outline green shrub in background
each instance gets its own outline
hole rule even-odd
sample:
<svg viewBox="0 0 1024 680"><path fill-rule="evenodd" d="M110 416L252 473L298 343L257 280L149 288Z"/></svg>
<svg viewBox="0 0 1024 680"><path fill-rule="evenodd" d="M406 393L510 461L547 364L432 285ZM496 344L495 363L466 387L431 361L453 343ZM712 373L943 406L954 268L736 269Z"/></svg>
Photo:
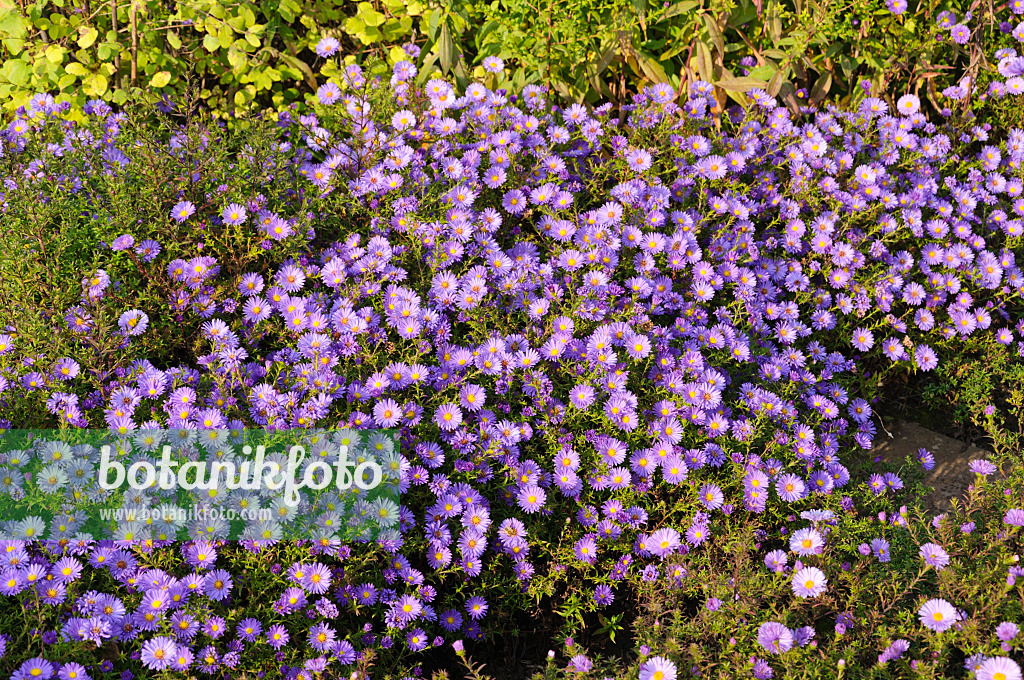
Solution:
<svg viewBox="0 0 1024 680"><path fill-rule="evenodd" d="M93 0L0 0L0 100L9 111L24 103L33 92L47 91L79 105L97 96L120 105L133 96L178 96L190 82L210 109L221 116L240 111L303 105L319 84L337 74L332 63L317 56L314 47L324 36L335 37L350 62L376 56L391 63L412 57L424 77L438 70L463 84L483 74L481 60L492 55L506 60L513 90L530 83L547 84L566 100L628 102L630 93L647 84L665 81L676 88L698 79L716 83L718 101L744 101L744 91L760 86L794 106L827 98L851 104L867 95L860 83L871 82L871 94L892 97L913 91L937 109L945 106L940 91L968 74L983 88L994 69L979 45L1011 45L1011 36L1001 34L991 2L910 0L911 6L898 15L903 0L492 0L377 0L357 3L331 0L230 1ZM940 12L951 10L960 22L969 8L974 12L974 33L965 45L954 44L948 26L936 23Z"/></svg>

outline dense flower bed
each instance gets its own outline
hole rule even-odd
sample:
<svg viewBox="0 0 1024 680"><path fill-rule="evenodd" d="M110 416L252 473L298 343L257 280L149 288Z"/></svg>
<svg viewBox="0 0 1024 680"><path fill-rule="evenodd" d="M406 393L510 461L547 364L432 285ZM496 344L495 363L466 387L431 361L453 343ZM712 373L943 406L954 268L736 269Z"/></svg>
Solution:
<svg viewBox="0 0 1024 680"><path fill-rule="evenodd" d="M979 679L1020 677L1016 661L1023 493L987 480L1006 459L980 462L970 516L928 518L902 504L919 473L911 467L886 471L863 458L877 430L870 400L881 374L931 370L967 338L1023 355L1021 306L1024 131L990 139L988 130L928 121L910 94L892 111L878 98L849 113L831 108L796 118L763 91L749 93L754 106L714 119L712 87L695 82L682 109L665 85L643 91L621 124L599 108L553 106L538 87L513 94L474 84L461 93L440 79L414 86L415 67L400 62L388 80L349 66L343 83L322 85L318 116L281 117L270 134L259 126L242 142L168 111L168 134L150 133L96 101L84 127L63 122L49 97L41 95L4 132L4 214L31 261L42 262L48 238L85 240L52 267L81 267L74 305L47 310L69 291L31 289L21 298L26 321L0 336L0 389L7 426L108 427L129 436L134 429L395 428L403 433L401 533L372 545L223 543L197 526L191 543L98 544L77 536L76 516L52 526L45 542L5 541L0 626L8 635L4 660L17 678L72 678L169 669L199 674L278 672L290 678L410 667L420 651L507 630L510 614L541 601L559 603L570 626L629 592L678 599L674 633L700 622L707 653L655 628L638 632L640 678L708 673L730 658L733 673L845 672L867 677L878 664L944 677L973 670ZM8 490L20 484L19 461L7 456L0 477ZM571 645L570 670L597 673L591 658Z"/></svg>

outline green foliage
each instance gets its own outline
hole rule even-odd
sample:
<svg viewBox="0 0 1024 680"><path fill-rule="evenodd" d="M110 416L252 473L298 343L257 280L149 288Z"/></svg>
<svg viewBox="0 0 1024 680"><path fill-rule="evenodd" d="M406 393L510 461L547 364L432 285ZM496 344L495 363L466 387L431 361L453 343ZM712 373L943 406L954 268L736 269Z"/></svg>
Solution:
<svg viewBox="0 0 1024 680"><path fill-rule="evenodd" d="M453 74L461 85L483 76L482 59L495 55L506 61L513 90L530 83L547 84L567 100L595 102L602 98L628 104L629 94L648 84L663 82L678 88L697 79L715 83L718 102L744 101L744 91L760 86L793 105L830 98L854 103L866 94L858 85L865 80L886 97L913 91L941 109L940 91L966 74L977 77L980 88L993 69L980 45L1010 44L1010 36L1000 36L988 6L974 8L978 26L970 43L959 47L934 20L940 9L952 9L960 19L967 7L961 0L911 0L914 6L901 16L894 15L881 0L541 0L380 0L353 3L340 0L284 0L277 2L194 0L170 4L156 0L17 0L0 0L0 99L8 110L21 105L35 92L49 91L79 106L92 97L123 104L133 97L179 96L192 81L207 107L223 118L248 110L279 109L306 102L319 85L337 75L337 64L317 56L313 48L325 35L337 38L347 62L374 56L393 63L410 58L400 45L415 44L420 73Z"/></svg>

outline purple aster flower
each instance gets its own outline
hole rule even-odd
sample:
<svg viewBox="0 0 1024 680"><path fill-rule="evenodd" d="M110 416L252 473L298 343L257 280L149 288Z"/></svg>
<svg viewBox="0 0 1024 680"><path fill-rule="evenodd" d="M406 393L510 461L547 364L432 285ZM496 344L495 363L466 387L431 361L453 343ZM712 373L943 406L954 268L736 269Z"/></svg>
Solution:
<svg viewBox="0 0 1024 680"><path fill-rule="evenodd" d="M806 567L794 573L792 580L792 591L798 596L804 598L811 598L816 597L825 591L827 584L827 580L823 572L815 567Z"/></svg>
<svg viewBox="0 0 1024 680"><path fill-rule="evenodd" d="M1003 520L1004 523L1011 526L1020 526L1024 527L1024 510L1014 508L1008 510L1005 514Z"/></svg>
<svg viewBox="0 0 1024 680"><path fill-rule="evenodd" d="M933 567L938 571L940 571L949 564L950 560L949 556L941 546L933 543L926 543L920 547L919 553L927 565Z"/></svg>
<svg viewBox="0 0 1024 680"><path fill-rule="evenodd" d="M240 225L245 221L247 214L245 207L236 203L232 203L225 207L221 215L222 218L226 224L234 226Z"/></svg>
<svg viewBox="0 0 1024 680"><path fill-rule="evenodd" d="M925 627L933 631L942 632L951 627L960 618L958 612L948 601L938 598L927 601L919 610L918 615L921 622Z"/></svg>
<svg viewBox="0 0 1024 680"><path fill-rule="evenodd" d="M471 619L475 621L484 617L488 609L487 601L482 596L475 596L468 599L465 608Z"/></svg>
<svg viewBox="0 0 1024 680"><path fill-rule="evenodd" d="M166 669L175 659L177 652L177 645L172 639L164 636L158 636L147 641L143 644L140 657L143 664L149 669L158 671Z"/></svg>
<svg viewBox="0 0 1024 680"><path fill-rule="evenodd" d="M111 249L115 251L121 251L132 247L135 243L134 237L129 234L123 234L115 238L111 245Z"/></svg>
<svg viewBox="0 0 1024 680"><path fill-rule="evenodd" d="M239 638L250 642L254 641L262 631L262 624L255 618L250 617L240 621L236 628L236 633Z"/></svg>
<svg viewBox="0 0 1024 680"><path fill-rule="evenodd" d="M183 222L196 212L196 207L191 201L180 201L171 209L171 217L176 221L180 223Z"/></svg>
<svg viewBox="0 0 1024 680"><path fill-rule="evenodd" d="M337 84L328 82L318 88L317 93L318 102L323 105L330 105L335 103L341 99L342 95L341 91Z"/></svg>
<svg viewBox="0 0 1024 680"><path fill-rule="evenodd" d="M283 625L275 624L268 629L266 633L266 638L268 643L273 649L278 650L285 646L290 641L290 635Z"/></svg>
<svg viewBox="0 0 1024 680"><path fill-rule="evenodd" d="M792 631L783 624L775 622L766 622L761 625L758 631L757 639L759 644L770 653L775 654L781 654L792 648L794 644L794 639Z"/></svg>
<svg viewBox="0 0 1024 680"><path fill-rule="evenodd" d="M504 69L504 63L502 59L495 56L487 57L482 60L482 65L485 71L489 73L501 73Z"/></svg>
<svg viewBox="0 0 1024 680"><path fill-rule="evenodd" d="M54 666L48 661L42 658L37 657L25 661L13 675L11 680L48 680L54 676Z"/></svg>
<svg viewBox="0 0 1024 680"><path fill-rule="evenodd" d="M1016 638L1019 633L1019 629L1018 625L1012 622L1004 622L999 624L996 629L996 637L1003 642L1009 642Z"/></svg>
<svg viewBox="0 0 1024 680"><path fill-rule="evenodd" d="M211 600L218 601L224 600L228 597L233 584L231 576L227 571L221 569L212 572L207 575L204 581L204 591Z"/></svg>
<svg viewBox="0 0 1024 680"><path fill-rule="evenodd" d="M1021 680L1022 676L1021 670L1018 664L1010 658L1004 657L992 657L983 660L975 673L975 680Z"/></svg>
<svg viewBox="0 0 1024 680"><path fill-rule="evenodd" d="M445 403L438 407L434 416L434 421L441 430L446 432L450 432L461 426L463 419L462 413L457 405L450 403Z"/></svg>
<svg viewBox="0 0 1024 680"><path fill-rule="evenodd" d="M640 667L639 680L677 680L677 668L672 662L665 658L660 656L654 656L643 663Z"/></svg>
<svg viewBox="0 0 1024 680"><path fill-rule="evenodd" d="M318 56L325 58L332 56L337 53L340 46L339 42L336 38L330 37L323 37L315 47L315 51Z"/></svg>

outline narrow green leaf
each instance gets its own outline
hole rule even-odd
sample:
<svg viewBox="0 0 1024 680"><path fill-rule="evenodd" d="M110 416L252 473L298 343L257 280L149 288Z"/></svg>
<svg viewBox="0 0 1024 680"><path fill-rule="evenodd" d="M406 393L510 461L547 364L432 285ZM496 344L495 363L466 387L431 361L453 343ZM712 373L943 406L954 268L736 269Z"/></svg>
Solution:
<svg viewBox="0 0 1024 680"><path fill-rule="evenodd" d="M737 78L725 78L715 83L715 85L729 91L734 92L743 93L756 88L763 88L768 84L763 81L747 77L741 77Z"/></svg>
<svg viewBox="0 0 1024 680"><path fill-rule="evenodd" d="M811 102L815 104L820 103L828 93L831 87L833 79L831 72L825 71L819 76L811 90L810 97Z"/></svg>
<svg viewBox="0 0 1024 680"><path fill-rule="evenodd" d="M453 41L450 28L447 20L442 28L439 41L440 49L440 64L443 71L446 75L450 71L456 57L454 39Z"/></svg>
<svg viewBox="0 0 1024 680"><path fill-rule="evenodd" d="M662 16L662 19L667 19L675 17L691 11L697 7L700 3L696 0L687 0L683 2L678 2L669 7Z"/></svg>

